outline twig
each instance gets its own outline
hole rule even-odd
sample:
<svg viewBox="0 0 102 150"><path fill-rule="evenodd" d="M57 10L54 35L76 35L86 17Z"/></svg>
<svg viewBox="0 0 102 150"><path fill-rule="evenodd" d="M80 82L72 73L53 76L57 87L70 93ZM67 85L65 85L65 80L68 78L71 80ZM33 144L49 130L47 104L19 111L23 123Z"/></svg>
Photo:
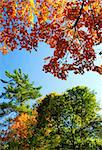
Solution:
<svg viewBox="0 0 102 150"><path fill-rule="evenodd" d="M84 4L84 0L83 0L82 5L80 10L79 15L74 25L72 26L75 27L76 27L79 20L81 16Z"/></svg>

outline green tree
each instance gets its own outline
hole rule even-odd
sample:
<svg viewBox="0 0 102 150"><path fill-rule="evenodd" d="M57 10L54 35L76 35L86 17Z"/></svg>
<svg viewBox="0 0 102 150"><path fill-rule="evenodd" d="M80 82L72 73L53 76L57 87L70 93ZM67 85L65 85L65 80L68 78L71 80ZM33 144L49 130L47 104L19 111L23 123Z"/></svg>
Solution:
<svg viewBox="0 0 102 150"><path fill-rule="evenodd" d="M38 149L50 150L50 149L79 150L84 150L82 149L89 150L93 149L91 150L101 149L102 147L102 119L99 115L98 117L97 111L99 111L99 107L97 103L96 102L96 98L94 93L90 91L87 87L81 87L79 86L68 90L63 94L62 95L58 95L53 93L49 95L46 96L39 105L37 109L38 113L38 124L36 130L37 135L32 138L35 140L34 146Z"/></svg>
<svg viewBox="0 0 102 150"><path fill-rule="evenodd" d="M36 124L33 125L27 130L32 131L30 135L24 139L21 139L20 144L17 140L13 141L13 135L12 138L6 143L8 143L10 147L4 149L9 149L11 150L12 147L17 149L23 150L24 148L28 150L85 150L101 150L102 148L102 117L98 112L100 109L99 105L97 104L96 99L94 92L92 92L86 87L82 86L78 86L68 90L62 94L50 93L52 94L47 95L44 97L39 99L35 108L34 109L36 110L37 114L36 120ZM16 140L16 135L14 135L14 137ZM27 147L24 146L26 145Z"/></svg>
<svg viewBox="0 0 102 150"><path fill-rule="evenodd" d="M8 125L10 125L10 121L11 121L13 116L13 118L15 117L21 113L24 112L30 113L33 111L30 108L30 104L27 102L30 101L32 99L34 100L39 97L41 96L40 91L41 87L36 87L35 88L34 83L30 83L30 81L27 74L22 73L21 69L17 69L19 70L14 70L14 73L11 74L10 72L6 71L5 70L5 74L8 79L8 81L1 79L1 81L4 85L3 89L5 90L0 94L1 103L0 104L0 117L1 121L0 125L1 129L2 129L7 129ZM1 130L2 135L3 134L2 131L3 130Z"/></svg>

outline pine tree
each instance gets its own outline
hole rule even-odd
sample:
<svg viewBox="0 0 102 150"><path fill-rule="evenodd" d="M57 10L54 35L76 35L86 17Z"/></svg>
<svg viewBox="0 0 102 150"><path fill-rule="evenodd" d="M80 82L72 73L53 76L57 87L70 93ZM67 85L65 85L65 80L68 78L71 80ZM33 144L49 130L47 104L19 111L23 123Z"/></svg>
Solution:
<svg viewBox="0 0 102 150"><path fill-rule="evenodd" d="M3 89L5 90L0 94L0 98L2 102L0 104L0 116L1 122L0 124L2 136L4 132L5 134L4 130L8 129L7 127L11 125L13 122L12 118L13 119L21 113L23 112L26 113L32 113L32 109L30 109L30 104L28 103L32 98L36 103L35 99L41 96L40 91L41 87L36 87L35 88L34 83L30 83L30 81L27 74L22 73L21 69L17 69L19 70L14 70L14 73L11 74L10 72L6 71L5 70L5 74L8 79L7 81L2 79L1 80L1 81L4 85Z"/></svg>

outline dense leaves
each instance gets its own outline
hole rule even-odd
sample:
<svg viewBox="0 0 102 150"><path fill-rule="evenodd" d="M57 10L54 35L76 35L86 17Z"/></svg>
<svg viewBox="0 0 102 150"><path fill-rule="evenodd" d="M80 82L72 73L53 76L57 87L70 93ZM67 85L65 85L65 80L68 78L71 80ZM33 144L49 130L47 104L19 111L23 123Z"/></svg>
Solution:
<svg viewBox="0 0 102 150"><path fill-rule="evenodd" d="M96 113L98 109L98 107L96 103L95 95L89 91L89 89L85 87L76 87L74 88L69 90L64 93L65 94L59 95L53 94L46 96L38 108L38 128L41 129L40 133L38 134L43 135L44 139L43 141L41 138L40 142L44 147L45 145L45 149L51 149L49 148L56 149L87 149L85 150L96 149L97 146L98 148L98 140L102 140L101 139L99 135L97 137L97 133L96 130L100 132L101 132L102 125L101 127L101 121L102 121L100 117L98 117Z"/></svg>
<svg viewBox="0 0 102 150"><path fill-rule="evenodd" d="M8 81L4 80L1 79L1 81L4 85L3 89L4 89L2 93L0 95L1 102L0 103L0 127L1 127L0 131L2 131L2 134L6 132L5 129L7 129L8 125L10 126L13 122L12 118L14 118L22 113L27 113L32 114L32 110L30 108L30 103L28 103L32 98L34 102L35 100L35 99L41 96L40 91L41 87L36 87L35 88L34 83L30 83L28 76L29 75L23 74L20 68L19 70L15 70L14 73L11 74L10 72L6 71L5 73L8 79L6 80Z"/></svg>
<svg viewBox="0 0 102 150"><path fill-rule="evenodd" d="M101 51L95 51L94 46L101 44L102 40L102 4L101 0L71 0L73 1L67 0L35 0L37 1L29 0L16 1L10 0L8 1L2 0L1 5L1 17L0 15L1 29L0 40L2 53L5 54L9 51L13 51L19 46L20 51L23 48L30 52L33 48L36 50L39 41L42 41L50 45L51 48L54 48L53 56L46 58L47 64L44 65L44 71L52 73L55 76L62 79L66 79L69 71L73 71L75 74L79 73L83 74L87 70L97 71L98 73L102 74L102 66L97 66L94 61L100 57Z"/></svg>
<svg viewBox="0 0 102 150"><path fill-rule="evenodd" d="M15 119L14 124L10 127L10 131L8 134L8 144L12 150L12 142L14 145L18 145L19 149L23 150L24 148L30 150L30 149L41 150L59 149L62 150L81 150L83 149L88 150L93 149L91 150L101 149L102 147L102 118L96 113L99 111L99 107L97 103L96 104L96 99L94 93L90 91L87 87L82 87L78 86L78 87L73 88L66 91L65 93L61 94L52 93L38 100L38 105L33 111L32 115L22 113L22 114Z"/></svg>
<svg viewBox="0 0 102 150"><path fill-rule="evenodd" d="M29 32L28 34L28 29L32 24L33 26L34 12L34 4L33 0L24 0L20 1L16 0L15 1L11 0L10 1L6 0L2 0L1 4L0 2L1 8L0 6L1 15L0 13L1 31L0 37L1 49L2 53L5 54L10 50L12 51L18 47L19 44L20 48L26 48L28 50L32 49L33 46L35 48L37 46L36 33L35 26L32 31L33 36L30 36Z"/></svg>

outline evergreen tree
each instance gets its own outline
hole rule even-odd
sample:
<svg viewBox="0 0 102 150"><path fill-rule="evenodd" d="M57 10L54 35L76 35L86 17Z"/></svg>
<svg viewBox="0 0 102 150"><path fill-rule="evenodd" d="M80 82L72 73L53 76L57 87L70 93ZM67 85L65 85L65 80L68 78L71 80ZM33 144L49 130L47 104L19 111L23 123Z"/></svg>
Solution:
<svg viewBox="0 0 102 150"><path fill-rule="evenodd" d="M21 69L17 69L19 70L14 70L14 73L11 74L10 72L6 71L5 70L5 74L8 79L8 81L1 79L1 81L4 85L3 89L5 90L0 94L0 98L2 102L0 104L0 117L1 121L0 126L3 130L7 129L8 125L13 124L10 122L14 121L11 119L14 118L18 115L23 112L30 113L33 111L30 108L30 104L28 104L28 100L29 101L33 99L34 100L39 97L41 96L40 91L41 87L36 87L35 88L34 83L30 83L30 81L27 74L22 73ZM4 132L4 131L1 130L2 136Z"/></svg>

